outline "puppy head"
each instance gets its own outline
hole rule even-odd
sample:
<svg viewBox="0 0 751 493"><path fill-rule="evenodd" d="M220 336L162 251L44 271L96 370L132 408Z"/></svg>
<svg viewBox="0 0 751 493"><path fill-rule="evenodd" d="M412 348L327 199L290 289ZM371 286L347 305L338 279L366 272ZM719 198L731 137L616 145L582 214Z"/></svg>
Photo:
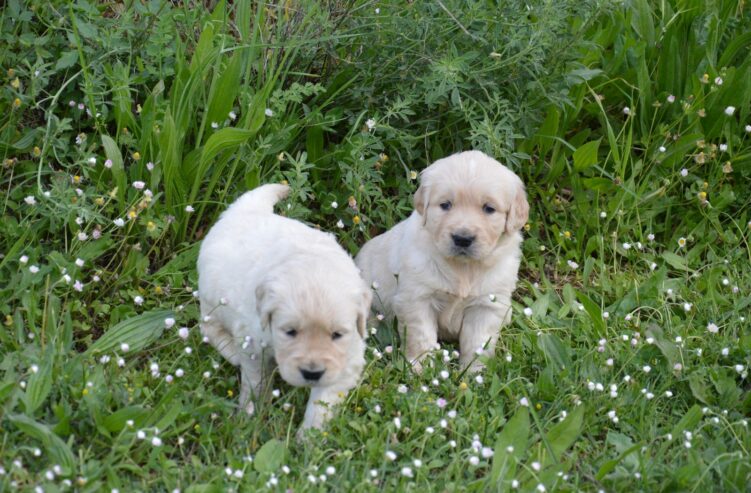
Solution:
<svg viewBox="0 0 751 493"><path fill-rule="evenodd" d="M523 183L517 175L495 160L479 151L469 151L456 154L435 162L421 173L421 184L414 197L415 210L422 216L424 226L431 236L433 242L444 257L458 259L481 260L491 253L503 235L513 234L523 227L528 218L529 208Z"/></svg>
<svg viewBox="0 0 751 493"><path fill-rule="evenodd" d="M372 295L353 268L354 277L346 272L340 272L328 265L319 267L292 262L287 265L276 268L256 290L256 304L263 329L271 331L275 358L282 378L290 384L297 386L328 386L344 377L350 363L363 356L367 317L369 312Z"/></svg>

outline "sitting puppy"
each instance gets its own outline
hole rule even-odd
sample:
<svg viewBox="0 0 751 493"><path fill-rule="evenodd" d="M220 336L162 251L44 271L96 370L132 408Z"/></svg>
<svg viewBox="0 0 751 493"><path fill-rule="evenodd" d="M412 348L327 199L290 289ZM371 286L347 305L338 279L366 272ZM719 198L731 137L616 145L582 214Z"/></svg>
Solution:
<svg viewBox="0 0 751 493"><path fill-rule="evenodd" d="M273 214L273 205L289 193L286 185L265 185L244 194L224 212L203 241L198 258L199 290L203 334L230 363L240 367L241 375L240 403L250 415L254 410L253 399L261 394L269 363L275 359L282 378L291 385L311 387L311 394L301 428L320 428L330 415L330 407L342 400L348 391L356 385L363 369L367 318L372 294L362 280L352 259L337 243L332 235L308 227L300 222Z"/></svg>
<svg viewBox="0 0 751 493"><path fill-rule="evenodd" d="M398 319L402 340L406 340L406 355L418 372L420 368L419 360L429 351L437 347L438 338L460 341L460 363L474 371L483 367L474 357L485 347L492 353L502 325L511 321L511 294L515 288L520 261L522 236L519 231L527 221L529 208L523 183L513 172L482 152L467 151L438 160L421 173L421 184L414 197L415 211L406 219L387 232L368 241L355 259L364 277L376 290L375 308L387 316L395 315Z"/></svg>

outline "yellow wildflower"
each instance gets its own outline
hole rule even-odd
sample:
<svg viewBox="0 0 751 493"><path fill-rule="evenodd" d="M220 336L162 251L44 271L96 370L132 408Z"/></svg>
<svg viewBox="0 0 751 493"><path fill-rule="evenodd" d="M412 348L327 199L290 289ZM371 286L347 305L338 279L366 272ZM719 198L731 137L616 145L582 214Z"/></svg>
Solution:
<svg viewBox="0 0 751 493"><path fill-rule="evenodd" d="M104 205L105 201L103 197L97 197L94 201L97 206L101 206Z"/></svg>
<svg viewBox="0 0 751 493"><path fill-rule="evenodd" d="M141 158L141 156L139 152L137 151L133 153L132 156L135 161L139 161Z"/></svg>
<svg viewBox="0 0 751 493"><path fill-rule="evenodd" d="M19 89L20 87L20 81L18 77L16 77L16 78L12 80L10 85L15 89Z"/></svg>
<svg viewBox="0 0 751 493"><path fill-rule="evenodd" d="M159 295L163 294L163 290L161 286L158 285L154 287L154 293L158 295Z"/></svg>
<svg viewBox="0 0 751 493"><path fill-rule="evenodd" d="M9 68L7 71L7 75L10 79L11 78L15 75L15 70L13 68Z"/></svg>
<svg viewBox="0 0 751 493"><path fill-rule="evenodd" d="M234 393L232 389L228 389L227 392L228 397L233 397Z"/></svg>
<svg viewBox="0 0 751 493"><path fill-rule="evenodd" d="M41 154L41 149L37 146L35 146L32 152L34 157L39 157Z"/></svg>
<svg viewBox="0 0 751 493"><path fill-rule="evenodd" d="M148 221L146 227L147 231L151 232L155 230L156 228L156 224L152 221Z"/></svg>
<svg viewBox="0 0 751 493"><path fill-rule="evenodd" d="M19 98L15 98L13 102L13 106L14 108L18 108L20 107L22 103L20 99Z"/></svg>
<svg viewBox="0 0 751 493"><path fill-rule="evenodd" d="M360 224L361 220L358 214L353 217L353 221L354 225L356 225Z"/></svg>
<svg viewBox="0 0 751 493"><path fill-rule="evenodd" d="M570 231L566 230L565 232L564 230L563 236L567 239L571 239L571 235L572 236Z"/></svg>
<svg viewBox="0 0 751 493"><path fill-rule="evenodd" d="M466 382L462 381L459 385L459 389L463 391L467 389L468 388L468 384L467 386Z"/></svg>

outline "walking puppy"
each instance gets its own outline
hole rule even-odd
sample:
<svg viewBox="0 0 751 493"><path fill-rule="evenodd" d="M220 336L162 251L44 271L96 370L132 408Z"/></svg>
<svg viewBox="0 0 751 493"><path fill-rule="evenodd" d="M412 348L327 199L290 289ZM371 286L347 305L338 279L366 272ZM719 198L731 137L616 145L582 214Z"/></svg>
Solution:
<svg viewBox="0 0 751 493"><path fill-rule="evenodd" d="M349 390L356 385L363 370L367 318L372 296L351 258L337 243L332 235L310 228L299 222L273 214L273 205L289 193L286 185L265 185L244 194L224 212L203 241L198 259L199 287L202 332L223 356L241 371L240 403L250 415L254 412L254 399L260 395L271 363L275 361L283 379L291 385L311 387L311 394L301 428L321 427L330 415L332 406L341 401Z"/></svg>
<svg viewBox="0 0 751 493"><path fill-rule="evenodd" d="M478 351L486 347L492 353L502 326L511 320L511 294L515 288L520 261L522 236L519 231L527 221L529 209L523 183L513 172L482 152L467 151L438 160L421 173L421 184L414 197L415 211L406 219L387 232L370 240L355 258L364 278L376 288L375 307L385 315L397 316L402 337L406 342L406 355L419 372L421 358L437 346L438 339L460 341L460 363L474 371L483 367L475 358Z"/></svg>

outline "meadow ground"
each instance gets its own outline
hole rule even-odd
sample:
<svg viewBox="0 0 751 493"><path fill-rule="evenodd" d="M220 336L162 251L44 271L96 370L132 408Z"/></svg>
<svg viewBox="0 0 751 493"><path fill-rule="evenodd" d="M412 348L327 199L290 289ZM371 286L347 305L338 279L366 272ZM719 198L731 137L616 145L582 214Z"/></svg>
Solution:
<svg viewBox="0 0 751 493"><path fill-rule="evenodd" d="M751 483L751 320L751 21L744 2L691 0L479 1L317 1L194 3L7 0L1 8L0 169L0 490L77 491L580 491L748 491ZM448 344L421 377L409 372L392 327L381 325L370 338L363 382L349 397L328 429L298 444L294 437L308 395L277 380L256 417L235 413L239 375L199 336L195 264L199 241L228 202L259 183L287 181L294 190L282 213L331 231L350 252L409 213L419 171L437 158L471 147L501 159L526 181L531 204L513 323L504 329L497 350L480 376L462 374Z"/></svg>

